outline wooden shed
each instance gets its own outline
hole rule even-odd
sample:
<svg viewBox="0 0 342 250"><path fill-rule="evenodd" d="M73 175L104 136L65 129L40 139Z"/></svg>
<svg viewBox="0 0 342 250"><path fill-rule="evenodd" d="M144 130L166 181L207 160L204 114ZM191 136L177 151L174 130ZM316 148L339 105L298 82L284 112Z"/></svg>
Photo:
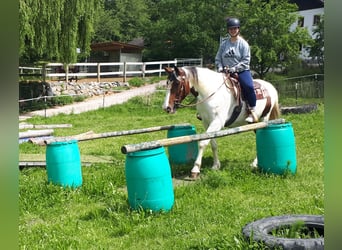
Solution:
<svg viewBox="0 0 342 250"><path fill-rule="evenodd" d="M88 62L142 62L142 51L144 48L142 40L135 40L129 43L117 42L115 41L99 43L95 43L91 45L91 53ZM129 65L127 70L137 70L138 66L133 65ZM113 65L109 67L114 67Z"/></svg>

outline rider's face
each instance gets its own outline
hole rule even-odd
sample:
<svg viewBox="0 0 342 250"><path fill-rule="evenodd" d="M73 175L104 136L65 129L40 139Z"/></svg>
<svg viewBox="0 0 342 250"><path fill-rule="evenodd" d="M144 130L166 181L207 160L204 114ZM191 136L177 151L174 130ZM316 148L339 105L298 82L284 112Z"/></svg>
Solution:
<svg viewBox="0 0 342 250"><path fill-rule="evenodd" d="M228 31L231 36L233 36L233 37L238 35L239 31L239 27L231 27L227 29L229 30Z"/></svg>

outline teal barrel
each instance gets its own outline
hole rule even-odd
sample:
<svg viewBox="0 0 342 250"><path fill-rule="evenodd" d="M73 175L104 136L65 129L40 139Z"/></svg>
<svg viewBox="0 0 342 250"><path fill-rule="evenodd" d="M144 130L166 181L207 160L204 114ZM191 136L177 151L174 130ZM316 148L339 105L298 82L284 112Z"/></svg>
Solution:
<svg viewBox="0 0 342 250"><path fill-rule="evenodd" d="M294 131L291 122L287 122L282 124L270 124L266 127L256 131L256 146L258 162L258 167L264 172L278 174L284 174L285 172L289 172L295 174L297 169L296 150Z"/></svg>
<svg viewBox="0 0 342 250"><path fill-rule="evenodd" d="M195 142L191 142L182 144L174 145L168 147L168 151L170 163L177 164L185 164L191 162L192 162L196 159L198 152L198 143L196 140ZM196 128L192 125L185 125L183 126L176 126L168 130L167 135L168 138L178 137L181 136L192 135L196 134Z"/></svg>
<svg viewBox="0 0 342 250"><path fill-rule="evenodd" d="M46 153L46 166L47 172L48 182L66 187L78 187L82 185L82 176L80 154L77 140L72 140L68 141L58 142L54 142L47 144Z"/></svg>
<svg viewBox="0 0 342 250"><path fill-rule="evenodd" d="M136 210L140 209L156 211L169 211L173 207L174 201L174 194L172 181L171 170L167 156L166 156L164 147L157 147L159 148L128 153L126 156L125 167L126 182L128 195L128 201L131 208Z"/></svg>

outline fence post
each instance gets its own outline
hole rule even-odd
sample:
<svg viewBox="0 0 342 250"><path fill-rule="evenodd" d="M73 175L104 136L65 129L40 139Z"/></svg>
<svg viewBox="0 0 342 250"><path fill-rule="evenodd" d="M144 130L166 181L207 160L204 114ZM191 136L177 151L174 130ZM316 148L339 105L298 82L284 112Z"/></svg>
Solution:
<svg viewBox="0 0 342 250"><path fill-rule="evenodd" d="M296 105L298 105L298 84L296 81L295 86L295 91Z"/></svg>
<svg viewBox="0 0 342 250"><path fill-rule="evenodd" d="M145 77L146 63L145 64L145 61L142 65L142 75L144 79Z"/></svg>
<svg viewBox="0 0 342 250"><path fill-rule="evenodd" d="M126 82L126 61L124 62L123 73L123 78L124 76L123 81Z"/></svg>
<svg viewBox="0 0 342 250"><path fill-rule="evenodd" d="M67 89L69 74L69 64L66 64L65 67L65 73L66 85L66 89Z"/></svg>
<svg viewBox="0 0 342 250"><path fill-rule="evenodd" d="M159 77L161 77L162 64L159 64Z"/></svg>
<svg viewBox="0 0 342 250"><path fill-rule="evenodd" d="M97 63L97 82L100 82L100 63Z"/></svg>
<svg viewBox="0 0 342 250"><path fill-rule="evenodd" d="M46 68L46 63L44 63L42 69L42 78L43 82L46 82L46 72L47 68L46 70L47 66Z"/></svg>
<svg viewBox="0 0 342 250"><path fill-rule="evenodd" d="M315 78L314 82L315 81L316 90L317 98L320 98L321 94L320 96L320 90L318 81L317 74L314 74L314 80Z"/></svg>

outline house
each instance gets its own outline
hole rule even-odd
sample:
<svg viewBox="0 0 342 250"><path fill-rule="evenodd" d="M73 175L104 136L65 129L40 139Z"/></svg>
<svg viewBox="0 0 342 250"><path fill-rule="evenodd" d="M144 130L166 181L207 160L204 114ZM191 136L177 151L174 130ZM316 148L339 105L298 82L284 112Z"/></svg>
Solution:
<svg viewBox="0 0 342 250"><path fill-rule="evenodd" d="M324 13L324 0L292 0L289 2L297 4L298 8L298 12L299 18L296 23L293 24L290 28L291 31L295 29L298 26L302 27L307 28L308 31L312 38L314 38L314 36L313 32L315 27L320 21L321 17ZM308 53L308 52L305 47L301 48L301 58L305 60L309 60L310 59Z"/></svg>
<svg viewBox="0 0 342 250"><path fill-rule="evenodd" d="M87 61L90 62L142 62L142 51L144 48L142 39L136 39L128 43L116 42L116 41L97 43L91 44L91 51L90 56ZM106 71L115 71L122 70L122 66L119 70L119 66L107 66L107 69L103 69ZM135 65L128 65L126 69L129 71L139 70L138 69L139 66Z"/></svg>

